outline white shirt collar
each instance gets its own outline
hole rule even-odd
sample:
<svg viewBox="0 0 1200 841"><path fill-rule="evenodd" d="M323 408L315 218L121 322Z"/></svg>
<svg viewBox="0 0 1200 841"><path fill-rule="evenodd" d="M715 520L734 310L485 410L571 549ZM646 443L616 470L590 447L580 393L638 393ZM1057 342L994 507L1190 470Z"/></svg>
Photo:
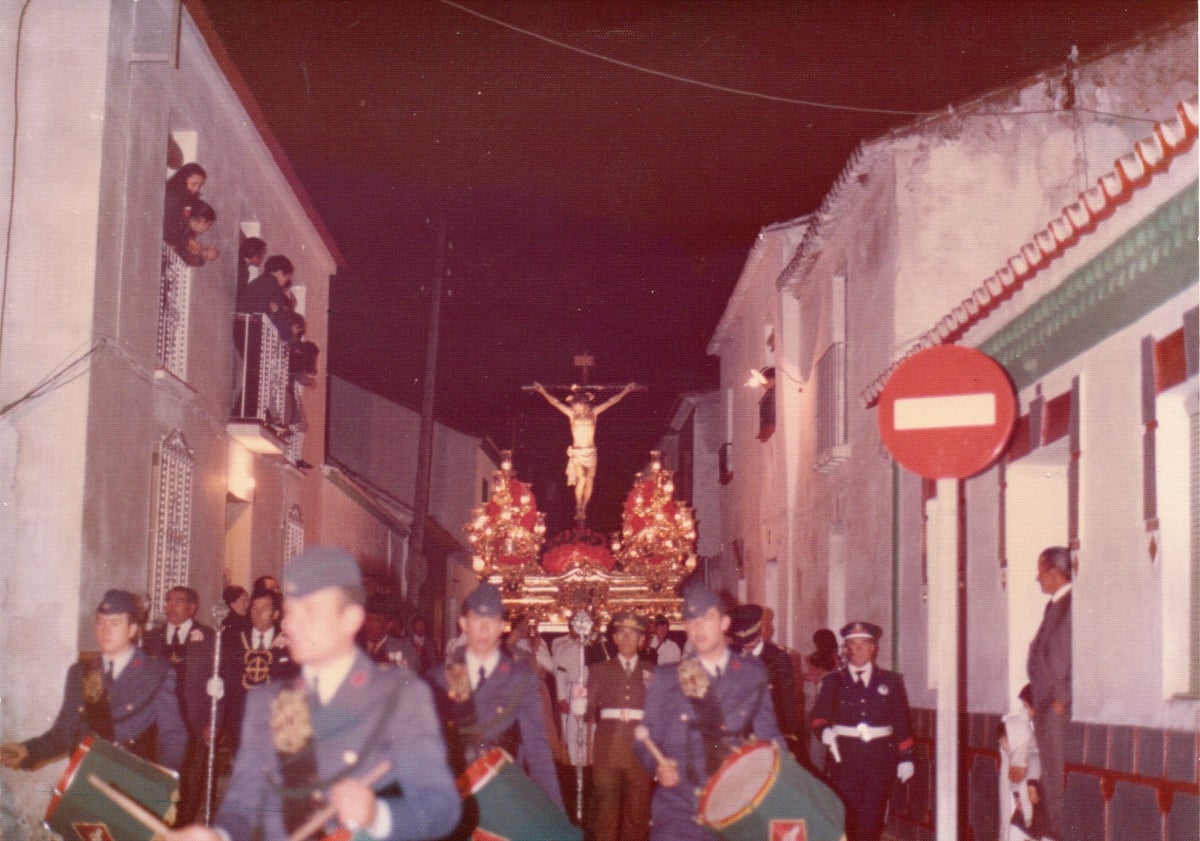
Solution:
<svg viewBox="0 0 1200 841"><path fill-rule="evenodd" d="M114 680L119 677L122 672L132 659L135 652L132 645L113 658L103 657L103 666L106 673L110 661L112 666Z"/></svg>
<svg viewBox="0 0 1200 841"><path fill-rule="evenodd" d="M328 703L336 694L341 685L353 667L356 657L355 651L350 653L320 668L315 668L307 666L303 667L303 677L307 683L311 683L312 679L316 677L318 694L322 704Z"/></svg>
<svg viewBox="0 0 1200 841"><path fill-rule="evenodd" d="M756 645L748 653L756 657L760 657L763 650L765 646L765 641L760 638Z"/></svg>
<svg viewBox="0 0 1200 841"><path fill-rule="evenodd" d="M626 658L622 655L618 654L618 658L620 661L623 669L627 672L636 667L638 659L636 654L631 658Z"/></svg>
<svg viewBox="0 0 1200 841"><path fill-rule="evenodd" d="M177 626L167 623L166 638L169 644L174 639L178 639L181 643L186 641L194 619L189 619ZM174 634L177 629L179 634Z"/></svg>
<svg viewBox="0 0 1200 841"><path fill-rule="evenodd" d="M854 676L856 672L860 673L864 685L869 685L873 671L873 663L868 663L867 665L860 667L852 665L848 665L851 675L851 679L854 680Z"/></svg>
<svg viewBox="0 0 1200 841"><path fill-rule="evenodd" d="M718 669L723 673L726 671L730 657L730 652L727 647L722 649L721 656L712 662L701 658L700 662L710 676L715 677Z"/></svg>
<svg viewBox="0 0 1200 841"><path fill-rule="evenodd" d="M1050 600L1052 603L1056 603L1061 600L1064 596L1070 592L1072 586L1072 582L1067 582L1060 587L1055 593L1051 595Z"/></svg>
<svg viewBox="0 0 1200 841"><path fill-rule="evenodd" d="M465 655L465 660L472 686L473 689L476 688L479 677L479 667L483 666L485 676L490 677L500 660L500 653L499 649L494 650L487 658L481 659L477 657L468 649Z"/></svg>
<svg viewBox="0 0 1200 841"><path fill-rule="evenodd" d="M272 644L274 635L274 628L273 626L261 632L251 626L251 647L257 647L256 643L261 634L264 648L270 648Z"/></svg>

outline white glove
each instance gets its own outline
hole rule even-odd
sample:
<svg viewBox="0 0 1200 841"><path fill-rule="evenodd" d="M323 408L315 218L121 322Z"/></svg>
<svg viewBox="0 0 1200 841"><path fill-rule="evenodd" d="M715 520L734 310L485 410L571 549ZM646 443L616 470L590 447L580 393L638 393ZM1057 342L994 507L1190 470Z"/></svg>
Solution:
<svg viewBox="0 0 1200 841"><path fill-rule="evenodd" d="M831 755L837 763L841 762L840 752L838 748L837 737L832 728L828 727L823 730L821 738L822 743L828 747L830 756Z"/></svg>
<svg viewBox="0 0 1200 841"><path fill-rule="evenodd" d="M903 761L897 765L897 777L900 783L905 783L914 776L914 764L910 761Z"/></svg>

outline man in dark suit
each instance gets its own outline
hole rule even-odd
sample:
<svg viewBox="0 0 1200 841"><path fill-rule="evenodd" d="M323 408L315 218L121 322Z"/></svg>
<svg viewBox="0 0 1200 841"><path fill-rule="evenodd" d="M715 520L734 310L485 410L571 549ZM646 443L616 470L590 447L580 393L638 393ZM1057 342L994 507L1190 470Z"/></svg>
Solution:
<svg viewBox="0 0 1200 841"><path fill-rule="evenodd" d="M89 733L107 739L144 758L177 771L183 762L187 737L175 690L175 671L165 663L148 657L133 645L139 631L139 607L136 597L125 591L109 589L96 610L95 631L101 658L93 663L77 662L68 669L62 707L49 731L30 740L0 746L0 762L11 768L28 768L72 750Z"/></svg>
<svg viewBox="0 0 1200 841"><path fill-rule="evenodd" d="M812 711L811 728L828 748L825 770L830 783L841 797L846 808L846 834L849 841L878 841L882 833L887 799L894 778L905 784L914 773L910 716L903 679L898 673L881 669L874 663L883 629L868 622L853 622L840 629L846 652L847 665L823 677Z"/></svg>
<svg viewBox="0 0 1200 841"><path fill-rule="evenodd" d="M592 765L593 797L593 838L598 841L646 841L649 827L652 778L634 755L634 730L641 722L646 689L654 666L639 656L639 646L646 633L646 620L626 611L613 617L610 626L618 656L590 666L587 677L588 719L594 726Z"/></svg>
<svg viewBox="0 0 1200 841"><path fill-rule="evenodd" d="M1038 559L1037 580L1043 592L1050 596L1042 621L1029 647L1027 667L1033 698L1035 736L1041 760L1041 789L1048 825L1045 838L1061 839L1063 830L1062 811L1064 776L1064 744L1072 697L1071 662L1072 633L1071 612L1072 565L1069 549L1056 545L1043 550Z"/></svg>
<svg viewBox="0 0 1200 841"><path fill-rule="evenodd" d="M728 650L724 637L730 621L724 600L703 586L694 586L685 591L683 615L689 641L696 651L696 657L656 668L646 694L643 722L650 737L665 757L660 764L642 741L634 747L644 765L655 772L659 785L653 796L651 838L655 841L709 841L718 837L697 822L698 794L731 751L749 737L775 742L780 750L787 749L773 712L764 665L756 658Z"/></svg>
<svg viewBox="0 0 1200 841"><path fill-rule="evenodd" d="M248 692L242 741L233 769L228 792L211 828L195 824L169 833L168 841L217 841L257 837L269 841L283 841L327 803L338 822L352 834L360 832L380 841L441 838L456 825L462 804L450 770L428 686L407 668L377 666L355 644L355 636L365 618L365 594L357 562L345 550L311 547L289 562L284 573L285 616L282 623L296 661L302 665L302 677L255 687Z"/></svg>
<svg viewBox="0 0 1200 841"><path fill-rule="evenodd" d="M248 612L249 626L226 629L222 636L221 675L224 686L224 696L221 700L219 732L223 742L235 751L239 742L246 695L251 687L264 684L271 680L284 680L295 677L301 669L292 658L286 640L279 627L283 599L277 591L259 590L252 595Z"/></svg>
<svg viewBox="0 0 1200 841"><path fill-rule="evenodd" d="M807 748L808 730L801 731L805 699L803 689L796 681L793 659L791 653L763 638L764 609L757 604L744 604L731 609L729 634L734 648L761 660L766 668L771 697L777 721L792 754L802 766L812 767Z"/></svg>
<svg viewBox="0 0 1200 841"><path fill-rule="evenodd" d="M466 636L466 646L454 655L455 659L443 666L436 666L427 676L434 688L440 714L446 726L452 764L458 774L492 747L503 747L513 756L553 802L561 806L562 800L542 709L537 674L530 664L515 659L499 645L504 629L504 609L499 588L483 581L467 597L459 624Z"/></svg>
<svg viewBox="0 0 1200 841"><path fill-rule="evenodd" d="M166 622L165 626L146 631L142 647L150 656L170 662L176 669L176 686L181 709L188 732L187 754L180 772L180 788L179 817L181 823L189 822L197 813L204 799L208 751L207 742L211 735L211 699L207 691L208 680L213 676L215 635L213 629L195 620L199 602L198 593L190 587L176 586L167 591L164 608Z"/></svg>

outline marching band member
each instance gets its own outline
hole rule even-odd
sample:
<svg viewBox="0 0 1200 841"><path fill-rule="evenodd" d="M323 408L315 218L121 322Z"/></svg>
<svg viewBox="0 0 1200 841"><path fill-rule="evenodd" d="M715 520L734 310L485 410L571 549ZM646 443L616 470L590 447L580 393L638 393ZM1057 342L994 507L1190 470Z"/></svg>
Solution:
<svg viewBox="0 0 1200 841"><path fill-rule="evenodd" d="M653 796L651 841L710 841L719 837L698 823L698 793L733 748L750 737L775 742L779 750L788 750L772 709L765 667L757 658L730 651L724 639L730 623L725 601L704 586L692 586L685 591L683 614L689 641L697 655L673 665L657 666L647 691L643 721L651 739L664 754L664 762L657 762L643 741L634 746L645 767L653 769L659 785Z"/></svg>
<svg viewBox="0 0 1200 841"><path fill-rule="evenodd" d="M0 746L0 763L11 768L28 768L72 750L79 741L90 733L115 743L144 758L176 771L182 766L188 737L177 700L174 668L165 661L153 659L133 645L140 631L138 598L125 590L108 590L96 610L95 633L101 658L92 664L76 663L68 669L62 707L49 731L28 741Z"/></svg>
<svg viewBox="0 0 1200 841"><path fill-rule="evenodd" d="M342 828L384 841L441 838L454 828L462 806L451 772L428 686L408 668L378 666L355 646L355 636L364 621L365 592L356 560L344 550L311 546L284 567L284 630L302 676L252 688L247 695L241 740L228 790L212 828L194 824L171 832L167 841L236 841L256 837L269 841L283 841L328 804ZM363 780L364 776L378 779L372 786Z"/></svg>

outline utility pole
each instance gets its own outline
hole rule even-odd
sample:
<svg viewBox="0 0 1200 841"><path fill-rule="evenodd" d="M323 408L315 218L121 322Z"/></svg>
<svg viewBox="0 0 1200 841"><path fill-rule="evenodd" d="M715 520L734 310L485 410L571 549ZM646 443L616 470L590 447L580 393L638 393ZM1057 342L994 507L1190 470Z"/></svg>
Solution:
<svg viewBox="0 0 1200 841"><path fill-rule="evenodd" d="M435 392L443 276L445 272L445 255L447 247L447 219L443 214L438 217L437 245L432 283L423 392L414 498L414 519L410 542L409 562L402 574L409 580L399 582L403 591L415 602L419 594L415 592L424 581L428 567L424 552L425 527L429 508L434 432L433 412Z"/></svg>

